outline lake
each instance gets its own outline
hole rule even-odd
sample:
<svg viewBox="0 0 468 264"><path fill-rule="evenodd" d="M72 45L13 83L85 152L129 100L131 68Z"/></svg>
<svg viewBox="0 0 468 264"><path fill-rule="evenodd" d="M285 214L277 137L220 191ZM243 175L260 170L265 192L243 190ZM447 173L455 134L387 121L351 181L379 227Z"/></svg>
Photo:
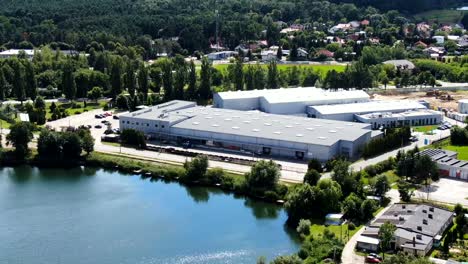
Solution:
<svg viewBox="0 0 468 264"><path fill-rule="evenodd" d="M216 189L197 187L186 187L178 184L159 181L142 180L139 176L126 175L116 172L90 168L63 169L41 169L24 166L16 168L0 168L0 263L70 264L87 263L113 264L206 263L255 263L259 256L266 256L269 261L276 256L295 253L299 246L297 236L284 225L287 215L281 207L228 194Z"/></svg>

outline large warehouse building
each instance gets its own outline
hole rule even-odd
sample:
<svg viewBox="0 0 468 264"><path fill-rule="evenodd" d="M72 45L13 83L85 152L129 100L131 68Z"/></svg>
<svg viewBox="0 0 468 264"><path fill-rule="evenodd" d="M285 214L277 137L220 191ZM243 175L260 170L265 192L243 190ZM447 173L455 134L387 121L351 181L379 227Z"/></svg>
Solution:
<svg viewBox="0 0 468 264"><path fill-rule="evenodd" d="M305 114L308 106L315 105L343 104L352 103L368 102L370 98L368 94L361 90L343 91L329 91L312 87L306 88L287 88L245 91L232 91L215 93L213 97L214 101L214 107L219 108L238 110L259 110L263 112L275 114L287 114L291 115L298 114Z"/></svg>
<svg viewBox="0 0 468 264"><path fill-rule="evenodd" d="M309 117L324 119L329 119L345 121L356 121L355 115L359 115L375 113L400 113L410 111L428 109L424 105L415 101L401 100L399 101L372 101L360 103L341 104L331 105L309 106L307 109L307 113Z"/></svg>
<svg viewBox="0 0 468 264"><path fill-rule="evenodd" d="M156 137L172 141L183 142L189 141L195 144L200 144L235 150L244 150L267 155L283 156L301 159L315 158L324 161L340 155L356 158L360 147L371 139L371 130L369 124L365 124L328 120L324 120L293 116L269 114L257 111L243 111L196 106L195 103L183 101L172 101L167 103L120 116L120 129L135 129Z"/></svg>

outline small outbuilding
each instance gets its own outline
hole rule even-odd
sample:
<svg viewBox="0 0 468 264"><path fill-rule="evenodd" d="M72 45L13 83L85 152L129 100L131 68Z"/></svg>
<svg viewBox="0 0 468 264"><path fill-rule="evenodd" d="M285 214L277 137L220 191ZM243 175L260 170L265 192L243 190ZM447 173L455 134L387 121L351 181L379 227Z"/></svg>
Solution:
<svg viewBox="0 0 468 264"><path fill-rule="evenodd" d="M357 243L356 248L360 250L375 252L379 251L378 250L379 244L379 239L365 236L359 236L357 240Z"/></svg>

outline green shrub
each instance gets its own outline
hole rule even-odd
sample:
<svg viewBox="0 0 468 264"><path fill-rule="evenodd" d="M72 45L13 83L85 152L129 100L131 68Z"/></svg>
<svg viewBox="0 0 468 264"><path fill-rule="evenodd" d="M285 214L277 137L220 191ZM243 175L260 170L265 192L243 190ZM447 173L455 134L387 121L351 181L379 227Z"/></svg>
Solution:
<svg viewBox="0 0 468 264"><path fill-rule="evenodd" d="M297 232L301 235L308 236L310 233L310 227L312 224L310 220L306 219L300 219L300 220L296 229Z"/></svg>
<svg viewBox="0 0 468 264"><path fill-rule="evenodd" d="M355 230L356 228L355 224L352 222L351 221L348 225L348 229L351 230Z"/></svg>

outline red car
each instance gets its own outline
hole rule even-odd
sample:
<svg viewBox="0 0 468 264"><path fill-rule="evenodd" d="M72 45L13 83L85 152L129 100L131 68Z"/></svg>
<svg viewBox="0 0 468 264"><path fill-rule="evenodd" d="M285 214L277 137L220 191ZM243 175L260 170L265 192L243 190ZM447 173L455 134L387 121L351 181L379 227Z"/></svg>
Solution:
<svg viewBox="0 0 468 264"><path fill-rule="evenodd" d="M367 256L365 260L366 263L381 263L381 261L379 259L372 256Z"/></svg>

